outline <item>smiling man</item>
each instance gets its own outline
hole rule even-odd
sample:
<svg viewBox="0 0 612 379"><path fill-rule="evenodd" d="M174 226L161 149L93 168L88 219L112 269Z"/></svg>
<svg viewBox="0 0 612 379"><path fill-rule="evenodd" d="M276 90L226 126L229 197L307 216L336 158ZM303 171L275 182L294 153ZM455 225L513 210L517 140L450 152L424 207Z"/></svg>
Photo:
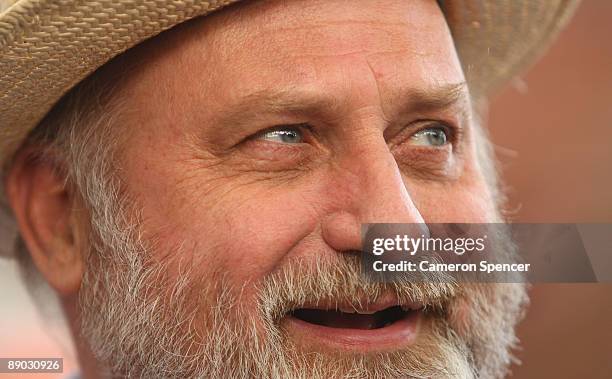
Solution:
<svg viewBox="0 0 612 379"><path fill-rule="evenodd" d="M522 284L372 283L360 276L361 224L370 223L499 222L501 202L487 140L474 109L490 89L509 78L544 46L573 8L568 1L544 1L540 4L414 0L346 1L342 0L242 1L200 18L229 2L23 1L5 3L0 18L1 83L0 153L6 200L18 229L14 254L25 269L39 273L57 294L71 327L84 377L323 378L504 377L516 342L513 331L527 300ZM517 23L524 29L507 29Z"/></svg>

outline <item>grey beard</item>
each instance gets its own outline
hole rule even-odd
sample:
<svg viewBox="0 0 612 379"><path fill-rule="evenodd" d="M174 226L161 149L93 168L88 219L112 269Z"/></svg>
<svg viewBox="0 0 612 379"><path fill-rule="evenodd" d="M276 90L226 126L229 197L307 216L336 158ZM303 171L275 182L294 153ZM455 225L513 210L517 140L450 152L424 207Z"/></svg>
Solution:
<svg viewBox="0 0 612 379"><path fill-rule="evenodd" d="M361 277L358 261L338 254L338 259L313 262L294 260L256 284L252 292L248 288L231 286L225 277L197 279L193 272L185 271L171 278L167 264L146 262L144 258L150 255L143 243L122 239L122 246L115 246L111 253L103 244L93 245L79 297L81 330L95 356L108 370L107 375L115 377L272 378L440 378L503 377L512 359L510 350L515 344L514 325L520 320L527 297L523 284L394 283L386 284L367 282ZM431 327L408 349L391 353L361 354L329 354L301 351L294 341L287 338L279 322L286 312L305 302L329 298L354 302L364 298L373 299L390 290L398 297L426 302L433 310Z"/></svg>

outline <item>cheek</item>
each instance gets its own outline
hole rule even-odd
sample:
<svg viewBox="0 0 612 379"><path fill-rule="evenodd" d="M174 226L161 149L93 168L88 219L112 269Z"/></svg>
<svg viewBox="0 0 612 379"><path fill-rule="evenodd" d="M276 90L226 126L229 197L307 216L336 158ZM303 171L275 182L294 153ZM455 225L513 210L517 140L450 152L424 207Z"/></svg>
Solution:
<svg viewBox="0 0 612 379"><path fill-rule="evenodd" d="M193 167L158 167L159 174L141 180L138 201L142 206L144 215L146 239L156 242L155 254L159 260L173 258L171 271L186 263L198 276L223 277L234 287L245 285L250 288L249 284L260 279L276 268L287 254L316 228L320 201L319 191L311 181L288 184L257 178L247 174L225 176L211 170Z"/></svg>
<svg viewBox="0 0 612 379"><path fill-rule="evenodd" d="M212 230L216 231L205 240L206 247L196 253L213 265L221 265L231 279L240 283L260 279L275 269L286 256L303 240L315 230L318 218L315 210L314 199L307 196L308 192L305 188L289 190L247 191L246 187L244 193L237 191L234 196L223 199L217 206L219 211L208 212L202 209L202 218L208 220L198 226L202 233ZM232 207L234 199L241 203Z"/></svg>
<svg viewBox="0 0 612 379"><path fill-rule="evenodd" d="M455 182L430 184L407 184L414 202L425 221L429 223L484 223L499 222L499 215L491 194L486 183L478 175L468 178L463 178Z"/></svg>

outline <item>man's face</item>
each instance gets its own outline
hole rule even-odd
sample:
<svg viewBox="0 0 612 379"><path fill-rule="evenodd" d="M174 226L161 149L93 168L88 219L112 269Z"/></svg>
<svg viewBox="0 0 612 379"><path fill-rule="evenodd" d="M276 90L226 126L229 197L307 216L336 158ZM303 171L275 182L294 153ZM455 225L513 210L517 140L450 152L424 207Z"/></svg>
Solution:
<svg viewBox="0 0 612 379"><path fill-rule="evenodd" d="M150 284L136 301L120 293L128 289L101 285L101 272L126 286L139 275L108 258L91 258L81 296L83 317L89 339L99 357L123 369L144 370L142 347L163 344L164 333L182 338L171 353L199 358L175 361L185 373L254 373L285 376L402 375L463 375L490 365L491 374L506 364L514 315L522 298L522 289L509 290L505 304L496 298L498 287L421 284L390 286L368 284L357 276L356 252L361 249L361 223L492 222L500 219L477 157L478 145L467 86L444 17L435 1L249 1L180 27L135 50L133 58L143 62L121 87L123 112L119 121L123 136L116 163L124 194L130 198L139 239L123 249L139 256L139 271ZM159 349L146 347L150 366ZM115 309L121 322L100 315ZM435 312L415 311L424 304L435 305ZM138 332L119 330L118 323L138 328ZM135 320L145 312L152 320Z"/></svg>

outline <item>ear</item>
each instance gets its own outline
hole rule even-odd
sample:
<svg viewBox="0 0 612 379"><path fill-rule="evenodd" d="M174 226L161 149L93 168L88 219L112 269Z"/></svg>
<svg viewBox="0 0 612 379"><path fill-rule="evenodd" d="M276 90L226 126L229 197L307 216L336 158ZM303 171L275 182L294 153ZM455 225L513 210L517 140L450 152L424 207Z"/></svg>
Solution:
<svg viewBox="0 0 612 379"><path fill-rule="evenodd" d="M84 247L79 234L77 212L74 201L66 187L65 182L51 161L43 159L33 159L32 150L18 153L7 176L5 184L9 203L17 220L21 236L28 249L37 268L53 288L61 295L66 296L76 293L80 286L84 265L83 259Z"/></svg>

